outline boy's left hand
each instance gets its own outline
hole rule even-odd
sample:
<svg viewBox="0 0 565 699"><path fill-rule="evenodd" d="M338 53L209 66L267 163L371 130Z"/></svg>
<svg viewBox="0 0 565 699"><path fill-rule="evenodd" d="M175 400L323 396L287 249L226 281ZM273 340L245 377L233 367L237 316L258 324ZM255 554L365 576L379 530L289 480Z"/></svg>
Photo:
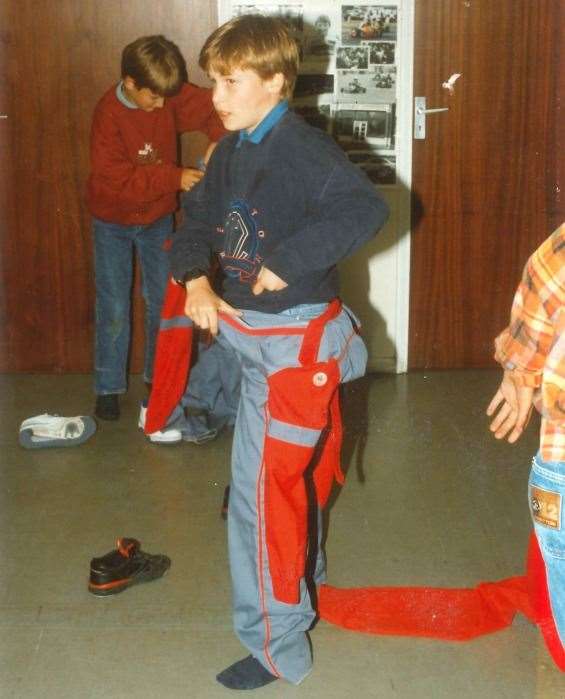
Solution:
<svg viewBox="0 0 565 699"><path fill-rule="evenodd" d="M498 409L498 412L489 427L496 439L501 439L508 435L507 440L511 444L518 440L529 421L532 409L534 388L525 386L514 381L512 373L505 370L502 382L487 409L487 416L493 416Z"/></svg>
<svg viewBox="0 0 565 699"><path fill-rule="evenodd" d="M289 285L283 280L267 268L266 267L262 267L258 275L255 283L252 287L252 293L255 295L259 295L264 291L277 291L285 288Z"/></svg>
<svg viewBox="0 0 565 699"><path fill-rule="evenodd" d="M190 191L190 189L202 179L204 175L202 171L198 169L190 167L191 168L184 168L182 172L181 179L181 189L185 191Z"/></svg>

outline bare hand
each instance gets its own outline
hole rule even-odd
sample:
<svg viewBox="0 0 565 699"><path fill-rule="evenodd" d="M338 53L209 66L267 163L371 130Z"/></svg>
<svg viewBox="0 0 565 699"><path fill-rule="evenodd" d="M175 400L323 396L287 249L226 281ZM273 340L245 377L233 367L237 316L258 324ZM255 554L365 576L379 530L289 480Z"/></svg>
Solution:
<svg viewBox="0 0 565 699"><path fill-rule="evenodd" d="M189 191L196 184L201 180L204 174L201 170L194 168L186 168L182 170L181 181L181 188L185 191Z"/></svg>
<svg viewBox="0 0 565 699"><path fill-rule="evenodd" d="M277 291L285 288L289 285L283 280L267 268L266 267L262 267L252 288L252 293L255 295L259 295L264 291Z"/></svg>
<svg viewBox="0 0 565 699"><path fill-rule="evenodd" d="M218 313L223 312L233 316L238 317L242 315L241 311L235 309L218 296L212 289L206 276L187 282L187 298L185 304L185 313L193 322L197 326L202 329L209 330L211 334L215 336L218 331Z"/></svg>
<svg viewBox="0 0 565 699"><path fill-rule="evenodd" d="M487 409L487 415L492 416L498 411L490 425L490 429L494 434L495 438L502 439L508 435L507 440L511 444L518 440L528 423L531 415L534 389L531 387L523 386L515 382L511 373L505 370L503 379Z"/></svg>

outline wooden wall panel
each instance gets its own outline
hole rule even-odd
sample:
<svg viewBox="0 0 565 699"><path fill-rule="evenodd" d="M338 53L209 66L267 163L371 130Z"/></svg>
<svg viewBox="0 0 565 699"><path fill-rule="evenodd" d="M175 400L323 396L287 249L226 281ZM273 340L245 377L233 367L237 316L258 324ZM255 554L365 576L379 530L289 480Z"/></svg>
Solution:
<svg viewBox="0 0 565 699"><path fill-rule="evenodd" d="M413 143L413 186L416 224L412 233L410 334L409 367L414 368L491 367L493 338L506 325L513 293L527 257L564 217L562 194L563 178L563 117L559 113L559 99L563 94L563 4L557 0L511 0L460 2L456 0L416 0L414 93L426 96L428 107L449 106L449 113L430 115L427 120L428 138ZM454 72L462 73L452 97L440 86Z"/></svg>
<svg viewBox="0 0 565 699"><path fill-rule="evenodd" d="M552 28L551 52L552 56L552 82L550 94L550 108L548 112L548 122L549 140L545 147L548 152L548 164L546 182L547 209L549 213L550 228L555 230L565 219L565 110L564 106L565 94L565 3L560 0L555 0L554 22Z"/></svg>
<svg viewBox="0 0 565 699"><path fill-rule="evenodd" d="M0 121L1 190L0 235L0 372L90 372L92 365L93 305L93 279L90 222L82 199L89 168L88 146L91 117L96 101L111 84L118 80L121 49L140 35L162 33L179 45L186 59L191 80L205 85L205 77L196 66L198 51L217 21L215 0L128 0L5 0L0 5L0 54L3 74L0 89L0 113L9 115ZM132 369L139 370L142 329L139 294L134 309L135 340Z"/></svg>

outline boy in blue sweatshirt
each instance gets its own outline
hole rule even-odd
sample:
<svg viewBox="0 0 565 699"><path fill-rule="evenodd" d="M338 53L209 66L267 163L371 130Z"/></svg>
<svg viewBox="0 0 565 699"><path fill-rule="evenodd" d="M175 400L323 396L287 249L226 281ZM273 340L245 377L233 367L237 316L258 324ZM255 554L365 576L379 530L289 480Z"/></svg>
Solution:
<svg viewBox="0 0 565 699"><path fill-rule="evenodd" d="M200 54L200 64L213 82L213 103L225 127L232 132L219 143L208 165L206 179L184 197L185 220L172 246L172 276L187 289L185 312L195 325L209 331L236 356L242 372L241 394L234 436L228 524L228 544L233 591L234 629L251 654L227 668L216 677L226 688L254 689L280 678L298 685L311 670L312 661L307 632L316 617L306 584L308 543L307 524L312 491L319 511L326 502L334 477L340 480L338 385L364 374L367 354L352 313L339 302L337 263L372 238L388 217L387 207L361 170L352 164L328 135L308 125L287 108L298 69L298 50L282 22L266 16L242 15L221 26L207 40ZM221 297L213 290L208 279L212 256L217 255L225 276ZM326 572L322 551L318 549L312 581L322 583Z"/></svg>

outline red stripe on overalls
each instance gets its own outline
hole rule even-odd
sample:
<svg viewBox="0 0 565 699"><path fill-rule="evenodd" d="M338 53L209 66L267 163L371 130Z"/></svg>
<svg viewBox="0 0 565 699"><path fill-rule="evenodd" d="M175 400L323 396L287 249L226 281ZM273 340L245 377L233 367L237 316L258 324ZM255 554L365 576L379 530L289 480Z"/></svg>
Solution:
<svg viewBox="0 0 565 699"><path fill-rule="evenodd" d="M243 334L254 336L291 335L304 335L307 329L307 326L301 327L283 327L261 328L253 328L238 321L233 317L224 312L220 312L218 315L222 320L235 329Z"/></svg>
<svg viewBox="0 0 565 699"><path fill-rule="evenodd" d="M265 599L265 589L263 551L264 540L263 537L263 528L262 505L264 501L264 484L265 462L262 457L257 483L256 494L257 528L258 528L258 575L259 593L265 629L265 638L263 646L264 654L273 674L278 677L281 677L281 673L279 672L269 651L269 645L271 638L271 627ZM267 409L265 407L265 414L264 418L265 430L264 441L265 441L268 419Z"/></svg>

